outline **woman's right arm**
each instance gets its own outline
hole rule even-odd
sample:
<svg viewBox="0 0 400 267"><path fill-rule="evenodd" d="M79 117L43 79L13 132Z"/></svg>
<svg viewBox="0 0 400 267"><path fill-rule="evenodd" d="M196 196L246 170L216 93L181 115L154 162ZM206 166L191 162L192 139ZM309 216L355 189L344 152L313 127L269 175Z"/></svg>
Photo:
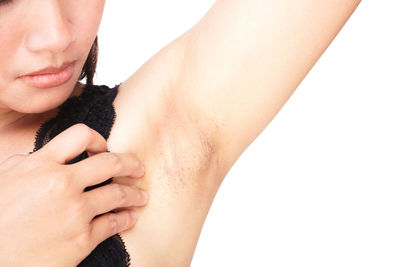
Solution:
<svg viewBox="0 0 400 267"><path fill-rule="evenodd" d="M113 176L126 176L131 178L144 176L140 163L133 154L119 154L106 152L107 148L106 141L99 133L83 124L76 124L58 135L42 148L29 156L18 154L10 157L0 165L0 205L2 212L0 219L0 266L8 267L27 266L63 266L70 267L78 265L99 243L118 232L131 228L136 222L135 217L125 210L114 213L107 213L117 208L132 206L143 206L147 201L140 196L139 188L113 183L84 192L84 188L101 183ZM63 165L86 150L92 156L75 164Z"/></svg>

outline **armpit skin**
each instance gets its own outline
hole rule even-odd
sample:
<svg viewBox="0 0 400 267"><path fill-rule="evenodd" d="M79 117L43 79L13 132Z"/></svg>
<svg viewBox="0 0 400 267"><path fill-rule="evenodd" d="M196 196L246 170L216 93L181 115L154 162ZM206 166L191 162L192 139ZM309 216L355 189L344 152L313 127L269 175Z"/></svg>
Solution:
<svg viewBox="0 0 400 267"><path fill-rule="evenodd" d="M154 267L158 266L185 267L190 265L199 237L207 215L220 184L222 175L218 171L218 151L212 138L209 131L202 128L202 123L197 119L188 115L176 114L176 107L170 107L170 112L154 131L150 131L151 135L147 136L146 146L147 155L142 158L146 167L146 175L140 180L134 180L149 193L149 204L142 208L135 208L138 213L138 221L132 229L121 234L126 244L135 266Z"/></svg>
<svg viewBox="0 0 400 267"><path fill-rule="evenodd" d="M201 231L215 195L225 174L220 172L218 146L216 140L217 125L191 111L181 103L179 97L171 97L163 95L163 104L154 106L164 109L156 114L164 114L159 117L152 115L145 119L148 129L146 136L135 138L139 141L145 139L145 151L140 158L145 163L146 173L144 177L135 181L139 187L145 189L149 194L149 201L147 206L137 209L138 215L137 224L128 232L122 235L136 267L169 266L174 267L189 266L193 256Z"/></svg>
<svg viewBox="0 0 400 267"><path fill-rule="evenodd" d="M181 97L169 94L164 97L164 111L162 112L165 116L160 122L158 129L162 130L156 134L157 145L153 147L159 154L160 159L162 163L160 167L163 168L161 180L168 176L168 182L172 191L179 195L186 187L190 187L194 191L199 190L204 191L205 188L214 187L220 184L226 173L219 172L221 161L219 157L218 132L219 126L215 118L206 118L203 114L198 114L186 104L190 103ZM209 181L204 178L209 177Z"/></svg>

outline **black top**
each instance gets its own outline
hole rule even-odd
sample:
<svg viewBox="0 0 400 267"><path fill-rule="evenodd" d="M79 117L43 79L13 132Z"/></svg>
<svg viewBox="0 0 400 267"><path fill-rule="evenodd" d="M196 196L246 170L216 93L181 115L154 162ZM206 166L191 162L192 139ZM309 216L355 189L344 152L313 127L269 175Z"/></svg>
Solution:
<svg viewBox="0 0 400 267"><path fill-rule="evenodd" d="M118 92L119 84L112 88L105 85L86 85L82 91L81 95L68 98L59 108L58 114L53 118L43 123L36 133L35 144L34 150L30 154L38 150L45 145L56 136L73 125L79 123L83 123L98 132L107 140L110 134L111 129L115 121L116 115L113 102ZM77 267L125 267L130 266L130 257L126 250L125 245L120 235L117 234L105 240L96 247ZM88 154L85 150L84 152L65 164L72 164L88 158ZM84 188L85 192L112 182L112 177L107 180L99 184Z"/></svg>

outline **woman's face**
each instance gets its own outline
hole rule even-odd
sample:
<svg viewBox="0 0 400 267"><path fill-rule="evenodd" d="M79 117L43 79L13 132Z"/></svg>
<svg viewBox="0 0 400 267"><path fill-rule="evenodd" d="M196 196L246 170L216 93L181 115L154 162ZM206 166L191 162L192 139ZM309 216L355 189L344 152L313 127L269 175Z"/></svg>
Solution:
<svg viewBox="0 0 400 267"><path fill-rule="evenodd" d="M86 59L97 34L104 8L105 0L0 0L0 114L12 110L23 113L41 113L56 108L66 100L73 92ZM18 76L38 71L51 66L58 66L74 60L73 76L64 84L48 88L41 88L30 85Z"/></svg>

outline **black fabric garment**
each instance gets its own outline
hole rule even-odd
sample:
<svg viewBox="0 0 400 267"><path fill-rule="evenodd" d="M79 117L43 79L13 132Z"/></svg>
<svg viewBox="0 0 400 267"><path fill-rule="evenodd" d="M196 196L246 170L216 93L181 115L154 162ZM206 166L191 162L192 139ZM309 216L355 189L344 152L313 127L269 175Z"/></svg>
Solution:
<svg viewBox="0 0 400 267"><path fill-rule="evenodd" d="M83 123L98 132L107 140L110 134L111 129L115 121L116 115L113 102L118 92L119 84L112 88L105 85L86 85L80 95L71 97L64 102L59 108L58 114L53 118L48 120L41 125L36 134L34 150L30 154L38 150L45 145L56 136L73 125L79 123ZM126 250L125 245L120 235L117 234L101 242L78 266L79 267L125 267L130 266L130 257ZM85 150L84 152L65 164L72 164L88 158L88 154ZM112 182L112 177L107 180L99 184L84 188L85 192L110 183Z"/></svg>

